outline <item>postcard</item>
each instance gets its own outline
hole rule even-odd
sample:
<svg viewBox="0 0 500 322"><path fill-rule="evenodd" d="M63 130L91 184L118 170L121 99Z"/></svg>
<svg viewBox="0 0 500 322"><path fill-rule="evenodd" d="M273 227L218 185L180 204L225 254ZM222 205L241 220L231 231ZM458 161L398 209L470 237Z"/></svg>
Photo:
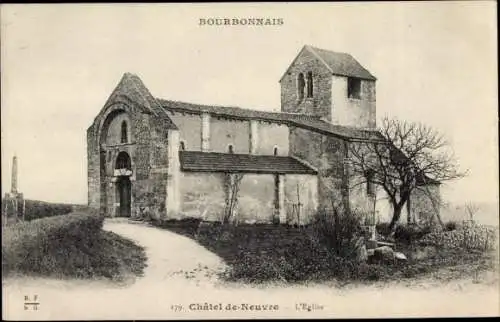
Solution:
<svg viewBox="0 0 500 322"><path fill-rule="evenodd" d="M7 4L1 6L2 225L2 311L4 320L119 320L446 317L499 316L498 102L496 7L495 1L447 2L398 2L142 4Z"/></svg>

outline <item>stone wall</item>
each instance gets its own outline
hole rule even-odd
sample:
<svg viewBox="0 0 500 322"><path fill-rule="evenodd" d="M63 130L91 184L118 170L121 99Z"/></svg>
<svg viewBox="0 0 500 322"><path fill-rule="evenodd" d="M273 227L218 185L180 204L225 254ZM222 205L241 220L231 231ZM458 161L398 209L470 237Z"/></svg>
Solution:
<svg viewBox="0 0 500 322"><path fill-rule="evenodd" d="M312 114L324 117L331 121L332 91L332 77L330 72L319 59L307 50L302 50L280 82L281 90L281 111L288 112ZM304 98L300 99L298 93L297 81L299 73L302 73L306 79L308 72L312 72L313 78L313 97L307 97L307 92L304 88L305 93Z"/></svg>
<svg viewBox="0 0 500 322"><path fill-rule="evenodd" d="M370 196L368 193L368 184L365 178L359 175L351 174L349 181L350 209L365 214L371 214L375 209L375 196Z"/></svg>
<svg viewBox="0 0 500 322"><path fill-rule="evenodd" d="M346 149L345 142L341 139L336 137L330 136L304 129L295 127L290 127L290 155L306 162L318 170L318 207L331 209L333 200L336 204L347 206L348 196L348 184L347 180L349 175L344 168L344 158L346 155Z"/></svg>
<svg viewBox="0 0 500 322"><path fill-rule="evenodd" d="M166 155L168 138L166 129L161 120L143 111L137 106L132 103L123 102L117 97L115 101L111 101L98 116L93 125L87 130L89 199L89 205L94 208L100 208L101 212L109 216L115 216L119 207L119 197L116 184L117 178L114 173L117 155L121 152L126 152L130 157L132 166L131 185L131 216L136 215L140 208L148 207L153 217L159 218L165 215L166 203L166 190L168 159ZM128 142L121 143L121 124L123 120L127 120L128 130Z"/></svg>
<svg viewBox="0 0 500 322"><path fill-rule="evenodd" d="M200 218L211 221L221 221L224 211L225 203L224 178L222 173L199 173L181 172L180 188L181 202L181 210L177 218L188 217L193 217Z"/></svg>
<svg viewBox="0 0 500 322"><path fill-rule="evenodd" d="M131 137L133 131L130 131L130 127L131 123L129 117L127 113L119 113L112 118L109 124L106 132L105 143L108 145L116 145L121 144L122 134L122 123L125 122L127 129L127 142L133 142L135 138Z"/></svg>
<svg viewBox="0 0 500 322"><path fill-rule="evenodd" d="M237 216L239 222L252 222L271 223L275 214L275 199L276 195L275 188L275 176L270 174L245 174L241 180L238 198L238 203Z"/></svg>
<svg viewBox="0 0 500 322"><path fill-rule="evenodd" d="M168 112L169 116L179 129L179 139L184 142L185 149L191 151L201 151L201 116L198 114L194 114L175 112Z"/></svg>
<svg viewBox="0 0 500 322"><path fill-rule="evenodd" d="M435 215L436 213L440 214L441 203L440 192L440 184L431 184L426 186L417 188L412 193L410 197L411 212L414 219L417 220L424 220Z"/></svg>
<svg viewBox="0 0 500 322"><path fill-rule="evenodd" d="M225 183L225 174L221 173L183 172L180 187L181 201L181 210L178 217L193 217L200 218L211 221L218 221L222 220L226 203L227 193ZM257 174L244 174L240 182L238 197L238 202L235 212L235 216L239 222L260 222L271 223L274 212L275 183L273 175Z"/></svg>
<svg viewBox="0 0 500 322"><path fill-rule="evenodd" d="M98 140L98 134L96 126L93 123L87 130L87 172L88 194L88 207L95 209L99 209L100 207L100 158Z"/></svg>
<svg viewBox="0 0 500 322"><path fill-rule="evenodd" d="M257 128L258 142L255 154L266 155L273 155L274 147L277 147L278 151L278 155L283 156L287 156L289 148L289 131L287 125L282 125L274 123L262 122L257 122Z"/></svg>
<svg viewBox="0 0 500 322"><path fill-rule="evenodd" d="M333 75L327 67L313 54L307 50L302 50L280 82L281 90L281 110L285 112L302 113L315 115L321 117L335 124L368 128L374 128L376 125L376 100L375 81L369 80L361 80L360 96L359 99L348 97L347 84L348 77ZM304 95L302 99L299 94L298 79L300 72L304 75L305 83L307 84L307 73L312 71L313 79L313 93L312 97L307 97L307 85L304 88Z"/></svg>
<svg viewBox="0 0 500 322"><path fill-rule="evenodd" d="M388 222L392 219L393 211L393 207L387 194L382 187L376 187L376 194L374 198L367 194L366 188L366 184L362 184L350 189L350 201L351 209L356 209L364 213L368 213L373 212L374 201L375 203L375 212L377 220L381 222ZM429 192L434 200L434 206L431 198L426 191L416 190L411 194L409 204L411 218L418 220L426 218L434 215L436 211L440 213L440 192L439 185L429 185ZM408 223L408 202L403 208L401 212L400 223Z"/></svg>
<svg viewBox="0 0 500 322"><path fill-rule="evenodd" d="M212 221L221 221L224 213L227 195L225 183L225 173L182 172L180 188L181 202L181 209L178 215L170 218L194 217ZM279 218L278 203L279 183L277 179L278 175L268 174L254 174L248 173L243 175L239 186L238 203L234 213L238 223L272 223ZM316 212L318 204L317 195L317 178L313 175L280 175L280 180L283 180L283 196L281 200L285 215L285 220L281 220L281 223L296 224L299 217L301 225L310 222ZM298 199L300 199L300 218L297 212ZM297 199L297 186L299 195Z"/></svg>
<svg viewBox="0 0 500 322"><path fill-rule="evenodd" d="M212 115L210 122L210 150L213 152L227 153L229 144L233 144L234 153L249 153L250 149L250 125L248 121L233 120L224 118L218 118Z"/></svg>
<svg viewBox="0 0 500 322"><path fill-rule="evenodd" d="M274 147L278 147L278 155L288 155L288 128L286 125L258 120L237 120L229 118L212 116L208 116L209 127L207 125L208 133L208 151L228 153L228 144L233 144L234 153L250 153L264 155L272 155L274 151ZM186 150L195 151L202 151L202 115L196 114L174 112L168 111L169 115L175 123L179 129L180 137L180 141L183 141Z"/></svg>
<svg viewBox="0 0 500 322"><path fill-rule="evenodd" d="M332 89L331 87L332 98L331 113L332 117L331 120L333 124L359 127L366 128L375 128L376 124L376 104L375 81L365 80L361 80L360 98L349 98L347 89L348 79L347 77L332 75Z"/></svg>
<svg viewBox="0 0 500 322"><path fill-rule="evenodd" d="M318 205L318 197L317 193L318 183L317 177L313 175L284 175L284 192L285 196L284 201L284 205L286 213L286 222L289 224L298 224L296 223L305 224L310 223L316 213Z"/></svg>

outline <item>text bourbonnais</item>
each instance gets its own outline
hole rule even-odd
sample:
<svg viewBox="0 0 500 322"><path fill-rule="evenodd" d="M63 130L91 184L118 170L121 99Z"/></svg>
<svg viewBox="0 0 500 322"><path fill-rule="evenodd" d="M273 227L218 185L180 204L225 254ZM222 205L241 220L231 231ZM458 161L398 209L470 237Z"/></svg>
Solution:
<svg viewBox="0 0 500 322"><path fill-rule="evenodd" d="M240 18L232 17L234 18L224 17L211 17L209 18L199 18L199 26L232 26L236 25L247 26L279 26L284 24L284 18Z"/></svg>

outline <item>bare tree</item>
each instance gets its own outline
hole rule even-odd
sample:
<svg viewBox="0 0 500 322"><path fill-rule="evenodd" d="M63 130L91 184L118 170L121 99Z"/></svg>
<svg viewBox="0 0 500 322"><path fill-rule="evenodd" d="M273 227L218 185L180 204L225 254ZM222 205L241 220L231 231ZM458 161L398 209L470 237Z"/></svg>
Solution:
<svg viewBox="0 0 500 322"><path fill-rule="evenodd" d="M234 216L235 211L238 201L238 196L240 185L244 174L234 173L226 173L224 179L227 196L226 199L226 203L222 223L224 224L228 224Z"/></svg>
<svg viewBox="0 0 500 322"><path fill-rule="evenodd" d="M376 136L352 142L349 149L351 166L352 171L362 179L358 182L367 182L367 177L371 183L381 186L388 197L393 209L393 214L390 225L391 231L400 218L402 210L409 199L412 192L418 189L428 194L430 185L463 177L466 173L458 171L458 165L449 145L440 133L430 127L423 124L384 118ZM434 208L436 202L431 200Z"/></svg>
<svg viewBox="0 0 500 322"><path fill-rule="evenodd" d="M467 202L464 207L466 212L468 215L470 220L474 222L474 218L475 214L479 211L479 206L476 204L472 202Z"/></svg>

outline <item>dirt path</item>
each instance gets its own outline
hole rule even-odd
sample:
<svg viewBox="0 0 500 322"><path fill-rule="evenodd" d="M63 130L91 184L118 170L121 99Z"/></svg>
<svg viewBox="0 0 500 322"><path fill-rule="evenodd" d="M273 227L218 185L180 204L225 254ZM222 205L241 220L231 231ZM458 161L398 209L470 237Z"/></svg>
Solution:
<svg viewBox="0 0 500 322"><path fill-rule="evenodd" d="M268 317L280 318L293 317L334 317L429 316L493 316L499 314L499 285L475 284L471 281L459 281L443 284L420 281L409 285L401 283L373 285L353 285L341 289L333 285L285 286L276 285L254 288L248 286L221 284L213 274L224 266L219 258L189 238L145 225L114 220L106 222L104 228L131 239L145 247L149 262L144 276L121 286L102 281L63 281L40 279L6 280L3 286L3 319L29 320L64 319L147 319L188 318L192 319L224 317L229 318L243 317L247 318ZM24 295L32 297L37 294L40 305L37 311L30 309L24 310ZM265 304L277 305L280 309L273 311L254 311L242 304L254 305ZM216 309L221 305L223 310L200 310L206 304L214 304ZM225 310L228 304L237 305L239 310ZM303 307L302 303L310 305L311 311Z"/></svg>
<svg viewBox="0 0 500 322"><path fill-rule="evenodd" d="M169 283L175 283L180 282L185 284L187 280L198 286L202 285L212 285L217 284L216 272L224 269L225 265L219 257L198 244L191 239L168 231L159 229L142 223L131 223L125 220L109 220L105 222L103 229L114 232L132 240L145 248L148 260L146 268L144 272L144 277L138 279L135 284L144 285L158 285L168 280Z"/></svg>

